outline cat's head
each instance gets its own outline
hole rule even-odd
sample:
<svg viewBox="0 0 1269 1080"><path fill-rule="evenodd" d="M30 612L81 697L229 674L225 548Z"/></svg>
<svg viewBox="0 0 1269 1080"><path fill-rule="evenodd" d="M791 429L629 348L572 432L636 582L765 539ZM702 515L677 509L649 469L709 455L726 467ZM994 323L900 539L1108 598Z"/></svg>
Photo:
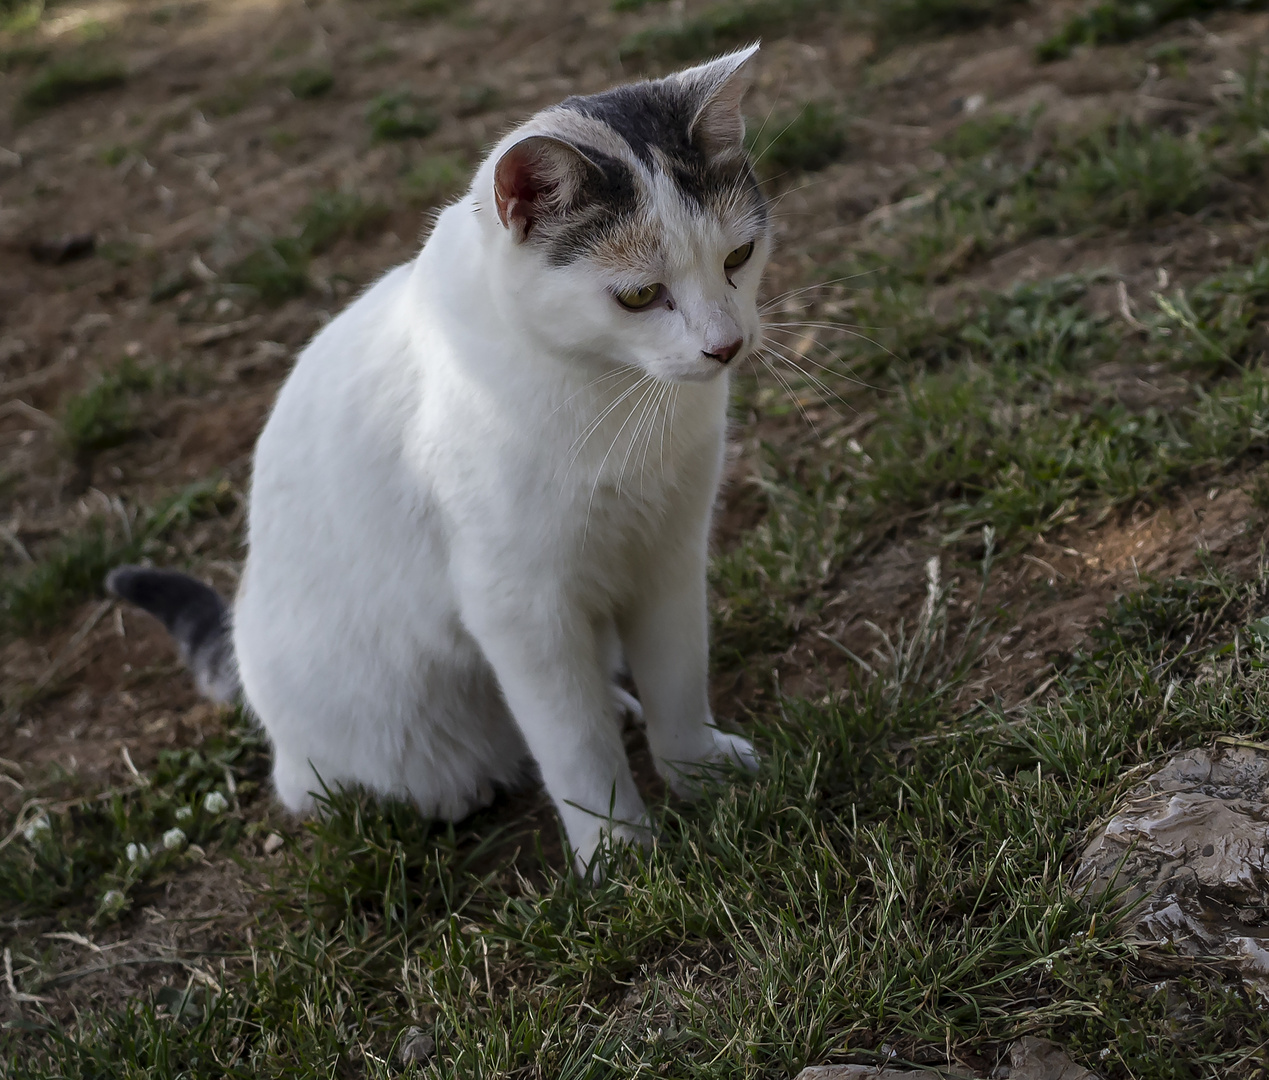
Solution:
<svg viewBox="0 0 1269 1080"><path fill-rule="evenodd" d="M503 285L526 328L564 356L597 357L638 368L664 380L699 381L713 378L756 348L761 330L755 295L770 246L768 211L745 148L741 99L747 85L746 66L757 45L660 80L636 83L591 96L573 97L539 114L503 140L475 180L479 213L496 214L497 244L508 272Z"/></svg>

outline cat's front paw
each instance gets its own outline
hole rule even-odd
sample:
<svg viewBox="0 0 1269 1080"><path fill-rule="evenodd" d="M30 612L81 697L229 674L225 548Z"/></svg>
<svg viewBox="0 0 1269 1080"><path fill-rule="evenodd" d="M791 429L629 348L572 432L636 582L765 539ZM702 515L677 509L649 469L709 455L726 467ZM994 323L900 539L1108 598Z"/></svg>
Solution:
<svg viewBox="0 0 1269 1080"><path fill-rule="evenodd" d="M609 863L631 848L647 849L651 847L656 836L649 820L646 817L637 822L606 822L573 842L574 862L578 874L594 882L604 881Z"/></svg>
<svg viewBox="0 0 1269 1080"><path fill-rule="evenodd" d="M708 731L713 745L692 762L662 762L660 771L673 792L681 798L690 799L699 798L703 791L702 779L711 773L717 775L721 766L737 766L749 772L757 772L760 758L751 741L747 738L711 727Z"/></svg>

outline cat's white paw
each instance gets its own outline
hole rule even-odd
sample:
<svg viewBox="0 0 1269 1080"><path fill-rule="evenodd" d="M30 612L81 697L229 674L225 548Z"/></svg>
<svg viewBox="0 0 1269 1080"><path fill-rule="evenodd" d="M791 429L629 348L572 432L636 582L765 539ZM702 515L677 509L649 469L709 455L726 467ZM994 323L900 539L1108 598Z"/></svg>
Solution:
<svg viewBox="0 0 1269 1080"><path fill-rule="evenodd" d="M480 810L485 809L493 803L496 793L493 784L486 780L481 780L475 790L468 795L441 802L431 816L447 821L457 823Z"/></svg>
<svg viewBox="0 0 1269 1080"><path fill-rule="evenodd" d="M751 773L757 771L760 759L751 741L743 736L722 731L716 728L710 728L709 733L712 737L712 746L702 755L690 762L662 762L660 771L673 792L680 797L687 799L698 799L704 790L700 778L712 770L716 772L719 766L736 765Z"/></svg>
<svg viewBox="0 0 1269 1080"><path fill-rule="evenodd" d="M636 847L646 849L651 847L656 835L647 817L638 822L604 822L598 827L573 841L574 863L578 874L595 882L601 882L606 875L606 867L611 860L619 856L623 850Z"/></svg>

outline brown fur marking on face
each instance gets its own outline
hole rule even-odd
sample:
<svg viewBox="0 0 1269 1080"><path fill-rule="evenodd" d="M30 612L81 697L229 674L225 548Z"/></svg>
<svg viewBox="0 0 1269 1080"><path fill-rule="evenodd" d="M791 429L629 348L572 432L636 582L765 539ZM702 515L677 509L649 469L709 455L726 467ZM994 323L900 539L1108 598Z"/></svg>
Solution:
<svg viewBox="0 0 1269 1080"><path fill-rule="evenodd" d="M644 213L636 217L628 218L617 223L599 238L587 254L587 258L602 268L620 273L642 270L651 273L656 272L660 265L661 245L657 223Z"/></svg>

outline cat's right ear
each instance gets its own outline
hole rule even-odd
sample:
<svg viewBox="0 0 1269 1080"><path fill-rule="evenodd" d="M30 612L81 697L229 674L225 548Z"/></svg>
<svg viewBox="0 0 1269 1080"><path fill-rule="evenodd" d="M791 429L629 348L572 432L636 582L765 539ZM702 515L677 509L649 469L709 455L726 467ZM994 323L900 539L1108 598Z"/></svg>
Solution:
<svg viewBox="0 0 1269 1080"><path fill-rule="evenodd" d="M505 151L496 164L494 172L494 194L499 220L512 234L517 243L524 242L539 222L560 218L573 205L588 171L593 165L579 150L563 141L549 136L535 135L521 140Z"/></svg>

